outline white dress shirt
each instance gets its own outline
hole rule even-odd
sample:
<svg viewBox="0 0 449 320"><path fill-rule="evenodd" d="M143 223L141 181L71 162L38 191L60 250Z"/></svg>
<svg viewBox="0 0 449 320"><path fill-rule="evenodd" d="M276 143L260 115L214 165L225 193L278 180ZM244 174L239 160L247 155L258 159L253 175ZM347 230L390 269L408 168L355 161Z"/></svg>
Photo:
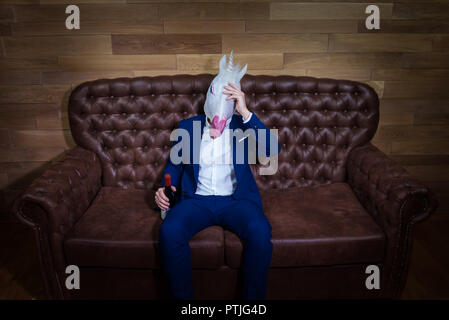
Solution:
<svg viewBox="0 0 449 320"><path fill-rule="evenodd" d="M198 180L196 194L203 195L231 195L235 190L237 183L234 171L231 148L232 148L231 140L232 136L229 129L229 124L228 122L222 134L214 139L211 138L209 133L210 125L207 120L204 129L200 146L200 154ZM249 117L243 122L246 123L251 119L252 113L250 113Z"/></svg>

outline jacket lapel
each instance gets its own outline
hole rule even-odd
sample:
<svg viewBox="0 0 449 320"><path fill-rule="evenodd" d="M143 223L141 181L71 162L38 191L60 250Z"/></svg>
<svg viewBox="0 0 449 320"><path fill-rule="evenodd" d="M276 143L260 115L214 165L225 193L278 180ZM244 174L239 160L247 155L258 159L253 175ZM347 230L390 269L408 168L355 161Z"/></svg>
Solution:
<svg viewBox="0 0 449 320"><path fill-rule="evenodd" d="M235 139L233 138L231 142L232 144L233 155L234 171L237 182L237 186L238 185L241 169L242 166L237 164L236 163L236 147L237 139ZM238 121L238 115L233 115L232 119L229 125L230 129L233 130L239 128Z"/></svg>
<svg viewBox="0 0 449 320"><path fill-rule="evenodd" d="M196 184L198 183L199 166L200 152L202 136L204 131L206 115L202 114L200 119L201 121L201 128L199 138L195 132L195 128L191 134L192 138L191 149L191 154L193 158L192 164L193 163L194 176ZM197 152L194 155L194 150L193 146L194 142L198 144Z"/></svg>

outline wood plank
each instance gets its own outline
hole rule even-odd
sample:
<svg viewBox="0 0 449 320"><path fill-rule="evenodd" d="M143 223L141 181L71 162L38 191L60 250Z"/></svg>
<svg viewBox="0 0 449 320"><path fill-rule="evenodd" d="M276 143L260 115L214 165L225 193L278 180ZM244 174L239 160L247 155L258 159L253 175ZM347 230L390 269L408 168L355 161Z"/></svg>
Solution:
<svg viewBox="0 0 449 320"><path fill-rule="evenodd" d="M384 98L424 98L428 97L439 98L449 98L449 92L446 83L438 80L425 80L421 81L385 81L385 85Z"/></svg>
<svg viewBox="0 0 449 320"><path fill-rule="evenodd" d="M179 3L186 3L199 2L197 3L204 2L210 2L210 0L164 0L163 2L168 3L174 3L172 2ZM126 0L127 3L158 3L162 2L161 0ZM233 3L233 2L236 3L240 2L240 0L220 0L220 2ZM89 0L85 0L87 1Z"/></svg>
<svg viewBox="0 0 449 320"><path fill-rule="evenodd" d="M61 85L56 86L32 85L23 85L19 86L9 85L2 85L0 88L0 103L59 103L63 100L64 96L69 95L71 91L70 86L65 86Z"/></svg>
<svg viewBox="0 0 449 320"><path fill-rule="evenodd" d="M229 52L233 50L240 53L272 53L305 52L326 52L328 44L328 34L231 34L224 34L222 48L223 52Z"/></svg>
<svg viewBox="0 0 449 320"><path fill-rule="evenodd" d="M357 33L357 20L329 20L324 20L246 20L246 32L249 33L321 33Z"/></svg>
<svg viewBox="0 0 449 320"><path fill-rule="evenodd" d="M414 123L414 113L384 113L380 112L380 119L379 124L380 126L391 125L413 125Z"/></svg>
<svg viewBox="0 0 449 320"><path fill-rule="evenodd" d="M178 69L183 71L207 69L208 70L218 70L219 64L219 60L222 58L223 54L189 54L187 55L181 54L177 56L177 65ZM248 64L248 70L255 69L282 69L283 65L283 55L278 53L276 54L234 54L234 61L238 62L242 67L246 64ZM227 56L230 54L226 52Z"/></svg>
<svg viewBox="0 0 449 320"><path fill-rule="evenodd" d="M41 80L41 73L34 71L0 71L0 85L15 85L40 84Z"/></svg>
<svg viewBox="0 0 449 320"><path fill-rule="evenodd" d="M163 3L159 5L159 17L163 20L173 20L177 21L184 20L229 20L252 19L269 19L269 3L241 3L222 3L216 2L214 3Z"/></svg>
<svg viewBox="0 0 449 320"><path fill-rule="evenodd" d="M52 147L57 147L70 148L75 146L70 131L62 130L12 130L10 133L11 137L11 141L13 146L19 148L29 148Z"/></svg>
<svg viewBox="0 0 449 320"><path fill-rule="evenodd" d="M88 21L116 21L138 23L143 22L158 21L157 4L113 4L106 3L102 4L79 4L80 11L82 14L81 23ZM16 17L16 22L40 22L55 21L64 22L67 16L65 12L66 5L49 4L49 5L44 4L42 5L21 5L14 6L14 10Z"/></svg>
<svg viewBox="0 0 449 320"><path fill-rule="evenodd" d="M242 19L248 20L253 19L260 19L269 20L270 10L269 4L267 3L244 3L242 2L239 4L240 8L239 15L240 15Z"/></svg>
<svg viewBox="0 0 449 320"><path fill-rule="evenodd" d="M36 125L37 129L59 129L70 130L70 126L68 117L67 110L54 110L56 111L51 111L44 113L42 113L36 116Z"/></svg>
<svg viewBox="0 0 449 320"><path fill-rule="evenodd" d="M199 34L210 33L214 34L223 33L241 33L245 32L245 20L227 21L216 21L218 20L210 21L203 21L164 21L164 33L169 34L174 33L191 34L189 33Z"/></svg>
<svg viewBox="0 0 449 320"><path fill-rule="evenodd" d="M392 17L395 19L433 19L431 20L440 19L449 19L449 4L445 3L434 3L430 4L426 3L395 3Z"/></svg>
<svg viewBox="0 0 449 320"><path fill-rule="evenodd" d="M102 78L134 77L134 72L125 70L123 71L108 71L76 72L65 71L61 72L57 71L53 72L42 72L42 84L48 85L69 84L78 84L82 82L94 80Z"/></svg>
<svg viewBox="0 0 449 320"><path fill-rule="evenodd" d="M449 68L449 53L431 52L433 53L404 53L401 58L401 67L404 68L430 68L434 69Z"/></svg>
<svg viewBox="0 0 449 320"><path fill-rule="evenodd" d="M404 154L402 155L392 155L389 157L396 161L401 165L405 166L424 165L430 166L437 165L447 165L449 162L449 155L412 155ZM449 187L449 182L445 185Z"/></svg>
<svg viewBox="0 0 449 320"><path fill-rule="evenodd" d="M437 99L430 97L421 99L409 99L405 98L393 99L385 99L385 98L380 101L380 113L406 113L410 112L415 113L449 113L449 99Z"/></svg>
<svg viewBox="0 0 449 320"><path fill-rule="evenodd" d="M449 50L449 35L435 35L434 37L433 50L435 51L439 51L448 52ZM449 31L445 31L448 32L449 32Z"/></svg>
<svg viewBox="0 0 449 320"><path fill-rule="evenodd" d="M35 114L19 109L15 110L12 108L5 108L1 107L0 110L0 128L26 129L36 129L36 121Z"/></svg>
<svg viewBox="0 0 449 320"><path fill-rule="evenodd" d="M28 71L42 71L59 70L61 66L58 66L58 57L40 57L38 58L0 58L0 70L5 71L21 70Z"/></svg>
<svg viewBox="0 0 449 320"><path fill-rule="evenodd" d="M125 55L144 54L162 54L213 53L221 53L221 36L218 34L164 34L162 35L112 35L112 48L113 54Z"/></svg>
<svg viewBox="0 0 449 320"><path fill-rule="evenodd" d="M358 32L361 33L449 33L449 22L442 20L383 20L382 13L381 14L380 29L367 29L365 23L365 19L358 21Z"/></svg>
<svg viewBox="0 0 449 320"><path fill-rule="evenodd" d="M5 189L8 185L8 178L7 173L0 173L0 189Z"/></svg>
<svg viewBox="0 0 449 320"><path fill-rule="evenodd" d="M90 21L85 21L83 18L80 23L80 29L74 31L61 26L61 21L29 22L19 22L11 24L12 33L17 36L23 36L62 35L72 35L75 33L78 35L113 34L162 34L164 29L162 22L151 22L115 21L109 21L106 23L100 20Z"/></svg>
<svg viewBox="0 0 449 320"><path fill-rule="evenodd" d="M11 141L9 131L8 129L0 129L0 147L2 148L6 148L11 146Z"/></svg>
<svg viewBox="0 0 449 320"><path fill-rule="evenodd" d="M0 36L11 36L12 34L11 24L7 23L0 22Z"/></svg>
<svg viewBox="0 0 449 320"><path fill-rule="evenodd" d="M169 75L190 74L194 74L194 75L206 73L213 74L217 74L217 70L200 69L194 70L177 70L179 69L166 70L162 69L158 70L153 70L149 69L147 70L134 70L133 72L134 76L150 76Z"/></svg>
<svg viewBox="0 0 449 320"><path fill-rule="evenodd" d="M134 3L126 0L77 0L76 3L77 5L80 4L106 3L106 4L113 3ZM38 0L41 5L46 4L72 4L75 2L72 0Z"/></svg>
<svg viewBox="0 0 449 320"><path fill-rule="evenodd" d="M428 140L437 139L449 138L449 127L445 126L432 125L428 126L424 125L420 126L414 125L380 125L376 133L376 139L380 140L393 141L400 141L417 140L424 141Z"/></svg>
<svg viewBox="0 0 449 320"><path fill-rule="evenodd" d="M423 166L417 165L415 166L405 166L404 168L420 180L424 182L429 181L449 181L449 165L443 165Z"/></svg>
<svg viewBox="0 0 449 320"><path fill-rule="evenodd" d="M59 56L59 64L64 71L117 71L121 70L126 71L132 70L161 69L176 69L176 55L90 55L88 56Z"/></svg>
<svg viewBox="0 0 449 320"><path fill-rule="evenodd" d="M387 80L400 81L405 79L409 81L431 80L439 78L449 80L449 69L378 69L372 71L372 80Z"/></svg>
<svg viewBox="0 0 449 320"><path fill-rule="evenodd" d="M108 54L112 53L110 36L100 35L83 36L62 36L54 37L50 36L34 37L29 36L19 37L4 37L5 52L7 57L20 58L26 58L47 56L68 55L75 53L79 55L94 54Z"/></svg>
<svg viewBox="0 0 449 320"><path fill-rule="evenodd" d="M415 140L399 141L395 141L391 142L392 146L392 152L402 154L442 154L446 155L449 154L449 139L433 139L431 140Z"/></svg>
<svg viewBox="0 0 449 320"><path fill-rule="evenodd" d="M5 22L9 22L14 21L14 15L13 8L11 5L3 4L4 3L0 4L0 21Z"/></svg>
<svg viewBox="0 0 449 320"><path fill-rule="evenodd" d="M35 4L39 4L39 1L41 0L2 0L2 3L5 4Z"/></svg>
<svg viewBox="0 0 449 320"><path fill-rule="evenodd" d="M384 81L363 81L363 83L367 84L373 88L376 92L379 98L382 98L384 95Z"/></svg>
<svg viewBox="0 0 449 320"><path fill-rule="evenodd" d="M56 148L47 147L43 148L38 148L4 149L0 154L0 162L20 162L25 160L28 161L49 161L61 158L65 153L66 149L62 148Z"/></svg>
<svg viewBox="0 0 449 320"><path fill-rule="evenodd" d="M329 37L329 51L332 52L423 52L432 51L433 39L431 35L423 34L331 34Z"/></svg>
<svg viewBox="0 0 449 320"><path fill-rule="evenodd" d="M415 113L414 116L414 123L418 125L449 125L449 112L445 113Z"/></svg>
<svg viewBox="0 0 449 320"><path fill-rule="evenodd" d="M371 142L371 143L384 153L389 154L391 153L391 143L389 142L376 141L374 138Z"/></svg>
<svg viewBox="0 0 449 320"><path fill-rule="evenodd" d="M326 68L322 69L307 69L306 76L318 77L322 78L345 79L359 81L367 81L371 79L371 71L368 69L329 69Z"/></svg>
<svg viewBox="0 0 449 320"><path fill-rule="evenodd" d="M400 61L401 55L400 53L377 53L379 54L371 53L319 53L315 54L303 53L286 53L284 56L284 68L327 68L332 69L355 68L395 68Z"/></svg>
<svg viewBox="0 0 449 320"><path fill-rule="evenodd" d="M138 70L134 71L134 76L151 76L164 75L189 74L199 74L208 73L216 76L218 69L201 69L183 70L179 70ZM252 69L252 68L245 74L260 75L284 75L305 76L305 70L303 69Z"/></svg>
<svg viewBox="0 0 449 320"><path fill-rule="evenodd" d="M271 3L270 10L270 20L292 20L315 19L363 19L367 16L365 12L366 4L358 3L333 3L330 2L326 3ZM389 18L392 16L393 4L390 3L386 4L377 3L376 5L379 7L383 18Z"/></svg>
<svg viewBox="0 0 449 320"><path fill-rule="evenodd" d="M0 128L19 129L33 129L40 128L36 125L38 125L40 117L45 117L45 115L53 113L58 113L60 108L57 104L36 104L32 103L26 104L18 104L12 103L10 104L0 104ZM63 104L62 100L60 103Z"/></svg>
<svg viewBox="0 0 449 320"><path fill-rule="evenodd" d="M7 188L24 188L28 186L32 181L42 175L52 164L51 162L14 162L10 163L0 163L0 174L6 173L7 177Z"/></svg>
<svg viewBox="0 0 449 320"><path fill-rule="evenodd" d="M302 69L254 69L250 69L250 71L246 73L248 74L259 75L284 75L301 76L305 76L306 74L306 70Z"/></svg>

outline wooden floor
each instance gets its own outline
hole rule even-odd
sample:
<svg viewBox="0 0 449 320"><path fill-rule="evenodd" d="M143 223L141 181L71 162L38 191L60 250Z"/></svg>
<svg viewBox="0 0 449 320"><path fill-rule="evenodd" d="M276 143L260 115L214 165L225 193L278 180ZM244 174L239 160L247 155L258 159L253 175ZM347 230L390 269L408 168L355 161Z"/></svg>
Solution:
<svg viewBox="0 0 449 320"><path fill-rule="evenodd" d="M402 298L407 299L449 299L449 243L449 215L438 212L430 218L416 226L414 237L414 244L410 269L406 286ZM45 293L41 279L33 236L32 232L26 227L10 219L2 219L0 223L0 242L2 246L0 252L0 299L46 299Z"/></svg>

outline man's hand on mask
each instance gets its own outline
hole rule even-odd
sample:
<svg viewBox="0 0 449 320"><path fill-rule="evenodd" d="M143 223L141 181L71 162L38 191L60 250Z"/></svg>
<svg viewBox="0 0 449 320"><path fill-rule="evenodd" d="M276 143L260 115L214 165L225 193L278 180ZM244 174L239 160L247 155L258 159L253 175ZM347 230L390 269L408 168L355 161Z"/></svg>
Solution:
<svg viewBox="0 0 449 320"><path fill-rule="evenodd" d="M243 120L247 120L250 115L251 114L246 105L245 96L244 92L239 89L235 84L231 83L230 82L228 87L226 84L223 88L227 89L227 91L223 91L223 93L228 94L230 95L225 99L227 100L231 99L235 99L235 106L236 110L243 118Z"/></svg>

